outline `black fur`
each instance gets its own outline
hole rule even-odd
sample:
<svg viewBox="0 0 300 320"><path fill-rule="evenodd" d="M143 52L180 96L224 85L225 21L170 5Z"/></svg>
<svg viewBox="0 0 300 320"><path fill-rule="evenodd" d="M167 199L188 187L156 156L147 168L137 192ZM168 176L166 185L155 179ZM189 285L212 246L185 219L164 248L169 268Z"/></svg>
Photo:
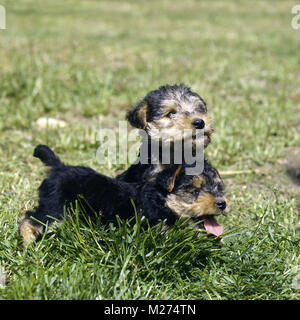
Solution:
<svg viewBox="0 0 300 320"><path fill-rule="evenodd" d="M61 219L68 210L76 207L76 200L79 200L79 205L86 215L92 217L100 211L102 212L103 221L114 220L116 213L122 218L129 218L134 215L133 207L131 203L131 199L136 199L136 189L135 185L116 181L87 167L64 165L48 146L38 145L34 152L34 156L40 158L42 162L51 167L49 175L42 183L39 188L39 206L33 211L29 211L25 214L26 218L33 217L45 224L47 222L53 222L53 218L57 219Z"/></svg>
<svg viewBox="0 0 300 320"><path fill-rule="evenodd" d="M195 96L199 98L202 103L199 107L199 111L203 112L207 112L206 102L196 93L191 91L190 88L181 83L182 84L176 85L168 85L162 86L157 89L150 92L131 110L127 111L127 119L132 126L138 128L143 128L141 123L137 114L141 107L145 104L147 105L146 119L148 123L152 121L156 118L159 118L161 115L161 102L169 96L175 96L179 94L183 96Z"/></svg>
<svg viewBox="0 0 300 320"><path fill-rule="evenodd" d="M206 103L198 94L194 92L188 87L181 83L182 84L168 85L162 86L157 89L150 92L138 103L133 108L127 112L126 118L133 127L147 130L145 127L144 118L148 124L149 123L162 117L163 107L162 109L162 104L165 99L172 99L176 100L176 97L182 97L183 100L193 97L198 97L200 102L196 110L203 113L207 113L207 108ZM151 177L158 172L157 165L151 163L151 139L148 134L148 141L141 144L148 143L148 164L143 163L143 164L137 161L133 164L125 171L116 177L119 181L143 183ZM142 112L141 112L142 108L146 109ZM210 137L207 138L210 142Z"/></svg>
<svg viewBox="0 0 300 320"><path fill-rule="evenodd" d="M151 226L155 225L162 220L166 220L168 225L172 225L179 217L172 212L166 205L166 199L172 190L168 190L170 178L173 178L175 182L174 187L176 191L186 188L190 183L191 176L185 176L184 167L181 171L177 170L179 166L171 166L166 170L161 171L154 179L142 184L125 182L114 179L101 174L88 167L78 166L72 166L64 164L60 160L49 147L42 145L38 145L34 152L34 156L39 158L44 163L50 167L50 171L48 177L44 179L39 188L39 202L37 207L33 210L27 211L21 223L29 220L32 225L40 225L39 221L43 224L52 223L54 219L60 220L66 215L68 215L68 210L76 208L76 200L82 212L87 216L94 217L101 214L102 222L115 221L117 215L123 219L129 219L135 216L135 212L131 200L133 200L137 209L137 213L145 216L148 220ZM210 165L206 162L204 174L206 178L205 188L206 192L210 192L214 196L219 196L223 193L221 189L217 195L216 190L215 174Z"/></svg>

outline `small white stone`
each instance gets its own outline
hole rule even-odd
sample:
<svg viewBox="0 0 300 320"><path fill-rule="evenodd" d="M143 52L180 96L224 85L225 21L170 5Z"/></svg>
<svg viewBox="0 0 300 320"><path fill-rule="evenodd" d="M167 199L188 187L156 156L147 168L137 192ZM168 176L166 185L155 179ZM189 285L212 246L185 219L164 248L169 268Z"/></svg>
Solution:
<svg viewBox="0 0 300 320"><path fill-rule="evenodd" d="M66 126L68 124L65 121L53 118L50 118L42 117L37 120L36 121L37 126L41 128L50 128L59 127L61 128Z"/></svg>

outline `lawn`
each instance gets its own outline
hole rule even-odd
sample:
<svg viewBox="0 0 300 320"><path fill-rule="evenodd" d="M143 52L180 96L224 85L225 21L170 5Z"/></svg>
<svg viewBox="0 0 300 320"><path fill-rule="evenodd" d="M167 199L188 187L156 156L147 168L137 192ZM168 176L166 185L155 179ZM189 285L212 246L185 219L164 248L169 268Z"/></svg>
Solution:
<svg viewBox="0 0 300 320"><path fill-rule="evenodd" d="M0 299L300 299L300 233L299 229L300 183L300 58L299 52L300 30L294 30L291 25L293 1L202 1L190 0L112 1L38 0L0 1L6 9L6 30L0 30L0 130ZM95 156L99 143L96 138L99 127L118 128L118 120L124 120L125 111L149 91L161 85L184 82L205 99L214 122L215 132L211 143L206 150L206 156L222 174L232 205L231 214L220 219L225 229L224 244L220 245L205 237L199 237L180 222L168 232L141 229L139 220L133 227L124 221L115 226L104 227L99 220L91 225L78 222L75 213L73 221L48 231L40 241L25 249L21 247L17 230L19 217L24 211L33 207L37 200L36 190L44 175L44 169L39 160L32 157L34 147L40 143L49 144L67 163L85 165L111 176L130 165L98 164ZM66 123L62 128L40 127L36 121L42 117L51 117Z"/></svg>

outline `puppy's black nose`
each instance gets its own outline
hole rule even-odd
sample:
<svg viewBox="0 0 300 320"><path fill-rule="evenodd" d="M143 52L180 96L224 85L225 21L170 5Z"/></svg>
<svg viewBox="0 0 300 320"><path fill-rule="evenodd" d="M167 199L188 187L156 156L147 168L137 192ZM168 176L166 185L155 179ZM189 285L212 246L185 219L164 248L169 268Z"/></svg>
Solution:
<svg viewBox="0 0 300 320"><path fill-rule="evenodd" d="M202 119L199 119L195 120L192 124L195 129L203 129L205 127L205 123Z"/></svg>
<svg viewBox="0 0 300 320"><path fill-rule="evenodd" d="M222 200L217 200L215 204L217 208L223 211L224 209L225 211L226 205L226 201Z"/></svg>

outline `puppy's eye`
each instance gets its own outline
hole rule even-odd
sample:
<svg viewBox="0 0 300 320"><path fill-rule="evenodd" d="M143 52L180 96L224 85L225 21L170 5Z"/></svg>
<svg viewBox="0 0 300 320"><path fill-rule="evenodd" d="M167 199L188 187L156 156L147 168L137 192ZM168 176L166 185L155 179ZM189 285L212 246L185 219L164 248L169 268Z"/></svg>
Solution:
<svg viewBox="0 0 300 320"><path fill-rule="evenodd" d="M173 117L176 113L176 111L174 110L171 111L165 116L170 118Z"/></svg>
<svg viewBox="0 0 300 320"><path fill-rule="evenodd" d="M192 193L193 196L198 197L200 191L198 190L194 190Z"/></svg>

